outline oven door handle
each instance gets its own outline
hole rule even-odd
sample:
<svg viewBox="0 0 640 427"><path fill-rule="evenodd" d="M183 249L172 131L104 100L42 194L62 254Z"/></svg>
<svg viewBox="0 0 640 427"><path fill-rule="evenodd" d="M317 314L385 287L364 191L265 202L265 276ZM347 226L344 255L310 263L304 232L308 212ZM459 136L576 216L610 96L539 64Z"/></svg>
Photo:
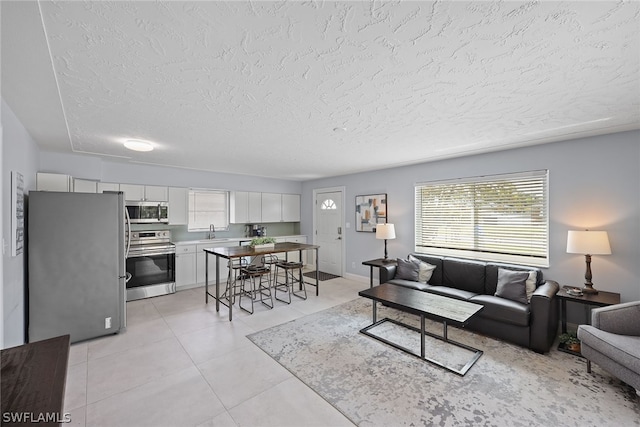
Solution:
<svg viewBox="0 0 640 427"><path fill-rule="evenodd" d="M146 250L143 252L134 251L130 252L128 258L143 257L150 256L163 255L167 255L176 254L175 250L170 251L164 250L166 249L162 249L160 250Z"/></svg>

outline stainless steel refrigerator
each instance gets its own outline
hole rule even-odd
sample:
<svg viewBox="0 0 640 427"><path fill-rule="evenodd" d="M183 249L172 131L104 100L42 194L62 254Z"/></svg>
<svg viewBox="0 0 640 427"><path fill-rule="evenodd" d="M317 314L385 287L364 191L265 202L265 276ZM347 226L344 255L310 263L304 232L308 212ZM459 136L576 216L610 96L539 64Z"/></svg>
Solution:
<svg viewBox="0 0 640 427"><path fill-rule="evenodd" d="M125 252L125 211L123 193L104 193L98 194L31 191L28 197L28 341L32 342L70 333L72 343L120 331L126 325Z"/></svg>

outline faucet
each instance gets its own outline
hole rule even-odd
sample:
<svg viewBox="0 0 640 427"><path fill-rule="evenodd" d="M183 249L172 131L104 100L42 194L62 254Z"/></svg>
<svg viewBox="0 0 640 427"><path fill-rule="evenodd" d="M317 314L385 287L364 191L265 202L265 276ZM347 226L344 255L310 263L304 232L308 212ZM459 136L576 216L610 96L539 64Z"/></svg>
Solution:
<svg viewBox="0 0 640 427"><path fill-rule="evenodd" d="M209 233L209 239L211 239L215 238L215 228L214 224L210 224Z"/></svg>

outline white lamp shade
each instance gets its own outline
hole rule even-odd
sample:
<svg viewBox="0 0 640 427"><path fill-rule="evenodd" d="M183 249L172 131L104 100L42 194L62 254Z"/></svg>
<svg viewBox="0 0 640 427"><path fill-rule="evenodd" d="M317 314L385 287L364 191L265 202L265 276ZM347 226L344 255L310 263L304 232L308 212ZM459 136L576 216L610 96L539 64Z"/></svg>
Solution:
<svg viewBox="0 0 640 427"><path fill-rule="evenodd" d="M384 224L377 224L376 229L376 239L395 239L396 237L394 224L386 223Z"/></svg>
<svg viewBox="0 0 640 427"><path fill-rule="evenodd" d="M587 255L607 255L611 254L611 250L609 242L607 231L579 231L569 230L567 240L567 253L571 253Z"/></svg>

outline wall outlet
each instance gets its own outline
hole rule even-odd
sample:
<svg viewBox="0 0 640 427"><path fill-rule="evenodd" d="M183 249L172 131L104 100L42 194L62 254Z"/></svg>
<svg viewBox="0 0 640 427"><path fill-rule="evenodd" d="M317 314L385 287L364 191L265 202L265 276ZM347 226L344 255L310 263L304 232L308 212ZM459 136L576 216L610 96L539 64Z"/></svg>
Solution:
<svg viewBox="0 0 640 427"><path fill-rule="evenodd" d="M106 319L105 317L105 329L110 329L111 327L111 322L112 318L111 317L107 317Z"/></svg>
<svg viewBox="0 0 640 427"><path fill-rule="evenodd" d="M353 261L351 266L354 270L356 267L356 263L354 262Z"/></svg>

